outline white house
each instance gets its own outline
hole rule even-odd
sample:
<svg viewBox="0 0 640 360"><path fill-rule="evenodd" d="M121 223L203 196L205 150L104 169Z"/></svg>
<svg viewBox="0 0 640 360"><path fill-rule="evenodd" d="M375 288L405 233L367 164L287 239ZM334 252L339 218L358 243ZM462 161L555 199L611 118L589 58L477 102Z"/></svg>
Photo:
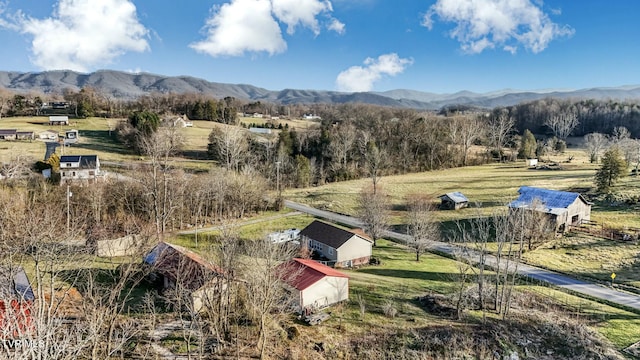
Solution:
<svg viewBox="0 0 640 360"><path fill-rule="evenodd" d="M296 310L301 313L308 311L312 311L323 308L342 301L348 300L349 296L349 289L348 276L334 269L309 259L296 259L281 265L279 269L282 273L284 280L290 288Z"/></svg>
<svg viewBox="0 0 640 360"><path fill-rule="evenodd" d="M349 231L324 222L315 220L300 232L300 241L328 264L337 267L350 267L364 264L368 264L372 253L372 248L373 242L366 238L364 235Z"/></svg>
<svg viewBox="0 0 640 360"><path fill-rule="evenodd" d="M181 116L179 116L173 120L173 126L176 127L183 127L181 128L189 127L193 127L193 122L189 120L187 116L185 115Z"/></svg>
<svg viewBox="0 0 640 360"><path fill-rule="evenodd" d="M101 177L100 168L100 163L97 155L65 155L60 157L60 164L61 184L73 181L82 181L92 183Z"/></svg>

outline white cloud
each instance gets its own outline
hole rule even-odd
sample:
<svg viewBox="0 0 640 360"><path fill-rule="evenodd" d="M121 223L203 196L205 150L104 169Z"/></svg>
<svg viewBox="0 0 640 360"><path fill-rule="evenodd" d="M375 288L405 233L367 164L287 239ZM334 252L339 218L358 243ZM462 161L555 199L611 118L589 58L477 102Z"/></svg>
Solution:
<svg viewBox="0 0 640 360"><path fill-rule="evenodd" d="M144 52L150 48L146 40L149 31L138 21L135 4L128 0L59 0L51 17L43 19L32 18L19 12L4 23L0 22L1 26L32 36L32 62L44 70L65 69L85 72L97 66L107 64L128 51Z"/></svg>
<svg viewBox="0 0 640 360"><path fill-rule="evenodd" d="M412 59L401 58L395 53L380 55L377 59L367 58L364 62L364 66L353 66L339 74L336 80L336 86L338 90L349 92L363 92L372 90L375 82L381 79L383 75L395 76L403 72L405 68L413 63Z"/></svg>
<svg viewBox="0 0 640 360"><path fill-rule="evenodd" d="M319 25L316 18L320 13L333 11L330 1L308 0L272 0L273 13L276 18L287 25L287 33L291 35L295 32L295 27L299 24L312 30L317 36L320 32Z"/></svg>
<svg viewBox="0 0 640 360"><path fill-rule="evenodd" d="M237 56L243 55L245 51L256 52L264 51L272 55L286 50L287 45L283 39L278 24L271 14L271 0L234 0L230 3L224 4L215 10L212 17L207 20L206 26L208 34L205 40L191 44L190 47L197 51L214 56L226 55Z"/></svg>
<svg viewBox="0 0 640 360"><path fill-rule="evenodd" d="M435 15L443 21L456 23L456 27L450 32L450 36L460 42L463 51L471 53L479 53L488 48L500 47L504 50L513 53L517 52L517 46L521 45L535 53L543 51L551 41L559 37L570 36L575 32L570 26L561 26L551 21L548 15L543 12L541 3L534 4L529 0L438 0L436 4L432 5L423 19L422 25L432 30ZM558 13L554 9L553 13Z"/></svg>
<svg viewBox="0 0 640 360"><path fill-rule="evenodd" d="M248 52L265 52L271 55L285 51L287 47L280 28L280 23L285 24L289 35L295 34L296 28L301 27L310 29L316 36L320 34L322 25L340 34L344 32L345 25L330 16L333 9L330 1L326 0L230 0L230 2L213 8L212 15L205 21L206 38L190 45L194 50L213 56L241 56ZM321 23L318 19L321 16L327 19Z"/></svg>
<svg viewBox="0 0 640 360"><path fill-rule="evenodd" d="M334 31L339 34L341 35L345 33L345 24L334 18L332 18L330 23L328 27L329 30Z"/></svg>

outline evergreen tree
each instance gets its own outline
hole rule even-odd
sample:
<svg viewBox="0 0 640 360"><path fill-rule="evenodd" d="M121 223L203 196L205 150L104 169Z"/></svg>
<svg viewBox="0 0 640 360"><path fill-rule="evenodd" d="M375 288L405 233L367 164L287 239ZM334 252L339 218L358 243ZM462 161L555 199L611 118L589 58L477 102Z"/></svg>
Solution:
<svg viewBox="0 0 640 360"><path fill-rule="evenodd" d="M613 184L622 176L626 173L627 165L622 152L617 146L614 146L605 152L602 158L602 167L596 172L595 181L598 191L603 192L608 191Z"/></svg>
<svg viewBox="0 0 640 360"><path fill-rule="evenodd" d="M526 129L523 134L520 145L519 153L519 157L527 159L534 158L536 157L536 151L537 145L536 140L533 134L530 130Z"/></svg>

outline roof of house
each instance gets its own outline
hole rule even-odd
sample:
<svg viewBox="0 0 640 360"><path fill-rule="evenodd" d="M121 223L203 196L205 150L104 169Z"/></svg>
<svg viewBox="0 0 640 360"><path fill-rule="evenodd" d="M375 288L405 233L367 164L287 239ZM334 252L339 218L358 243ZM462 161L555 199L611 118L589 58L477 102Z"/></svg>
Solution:
<svg viewBox="0 0 640 360"><path fill-rule="evenodd" d="M98 159L98 155L65 155L60 157L60 163L80 163L79 168L84 169L93 169L97 167Z"/></svg>
<svg viewBox="0 0 640 360"><path fill-rule="evenodd" d="M36 298L32 289L26 274L22 267L17 267L11 268L3 266L0 269L0 300L21 300L32 301Z"/></svg>
<svg viewBox="0 0 640 360"><path fill-rule="evenodd" d="M17 131L16 134L19 135L27 135L32 134L30 135L34 134L34 131Z"/></svg>
<svg viewBox="0 0 640 360"><path fill-rule="evenodd" d="M359 235L352 232L318 220L314 220L313 222L303 229L300 233L301 236L305 236L309 238L329 246L335 249L339 248L354 236L357 236L368 241L368 240Z"/></svg>
<svg viewBox="0 0 640 360"><path fill-rule="evenodd" d="M591 204L579 193L560 191L526 186L522 186L518 191L520 195L519 198L513 201L509 205L510 208L529 208L538 200L540 204L540 208L538 210L553 214L560 214L566 211L569 206L574 203L576 199L580 198L585 204Z"/></svg>
<svg viewBox="0 0 640 360"><path fill-rule="evenodd" d="M18 132L17 131L16 129L0 129L0 135L14 135Z"/></svg>
<svg viewBox="0 0 640 360"><path fill-rule="evenodd" d="M469 201L467 197L465 196L460 192L451 192L440 196L439 198L441 199L446 197L453 201L453 202L458 203L468 202Z"/></svg>
<svg viewBox="0 0 640 360"><path fill-rule="evenodd" d="M159 242L144 258L144 262L151 265L155 265L164 253L169 249L169 251L173 251L182 255L207 269L217 273L222 273L222 270L204 258L200 255L188 249L181 246L172 244L165 242Z"/></svg>
<svg viewBox="0 0 640 360"><path fill-rule="evenodd" d="M347 275L334 269L310 259L303 259L295 258L289 262L282 265L282 266L286 267L286 271L290 273L294 272L293 278L285 279L287 283L298 290L304 290L323 278L327 276L347 278L349 277Z"/></svg>

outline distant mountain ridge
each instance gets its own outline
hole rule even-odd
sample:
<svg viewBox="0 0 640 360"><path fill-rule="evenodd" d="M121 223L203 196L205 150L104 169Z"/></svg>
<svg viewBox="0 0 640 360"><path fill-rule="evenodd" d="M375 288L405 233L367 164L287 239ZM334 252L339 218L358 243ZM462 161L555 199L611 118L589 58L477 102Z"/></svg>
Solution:
<svg viewBox="0 0 640 360"><path fill-rule="evenodd" d="M640 99L640 85L631 85L616 87L605 87L575 90L550 90L524 91L508 89L482 94L465 91L449 94L440 94L404 89L393 90L382 92L368 92L348 93L332 91L285 89L278 92L246 84L231 84L211 82L203 79L187 76L166 76L144 73L132 73L109 70L102 70L87 74L70 71L51 71L28 73L0 71L0 87L19 92L39 91L46 93L59 93L68 88L76 91L88 85L113 98L132 99L153 93L196 93L221 98L229 96L245 100L262 101L286 104L301 103L364 103L376 105L431 110L439 109L445 106L461 105L485 108L508 106L549 97L559 98L632 100Z"/></svg>

